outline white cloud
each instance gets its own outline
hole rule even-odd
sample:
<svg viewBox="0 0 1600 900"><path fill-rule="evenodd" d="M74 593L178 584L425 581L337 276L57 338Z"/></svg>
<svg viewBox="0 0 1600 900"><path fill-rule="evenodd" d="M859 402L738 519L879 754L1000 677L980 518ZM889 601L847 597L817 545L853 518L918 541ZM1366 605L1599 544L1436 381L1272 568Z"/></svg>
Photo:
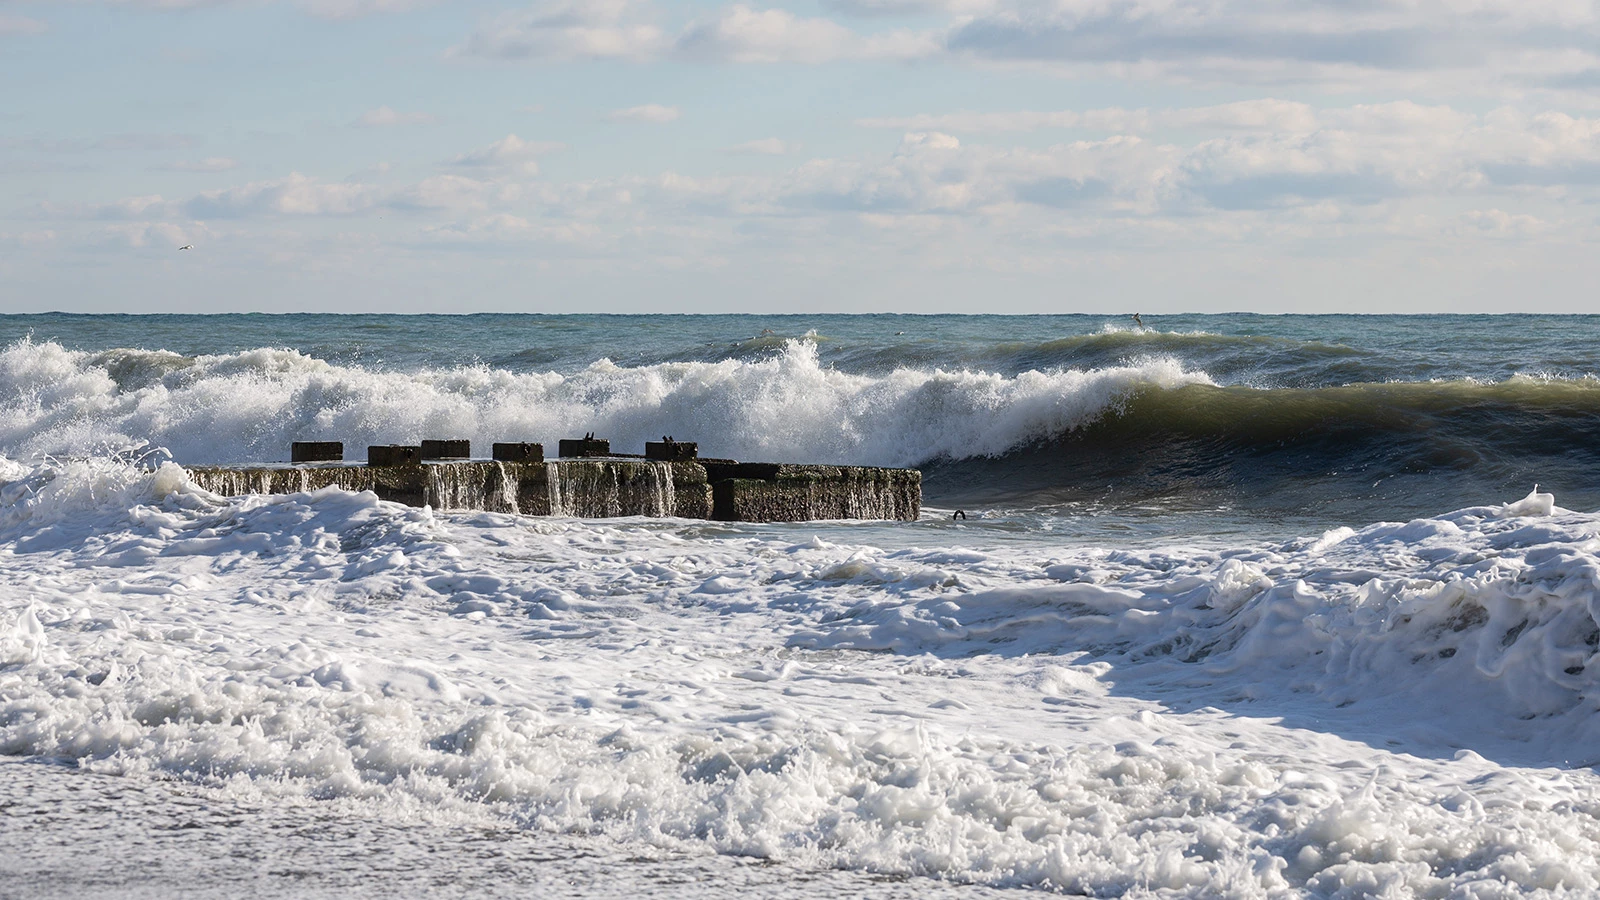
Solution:
<svg viewBox="0 0 1600 900"><path fill-rule="evenodd" d="M505 243L527 244L532 243L565 245L569 247L604 239L603 229L590 223L580 222L540 222L521 216L504 213L495 213L428 228L424 232L428 238L444 242Z"/></svg>
<svg viewBox="0 0 1600 900"><path fill-rule="evenodd" d="M823 7L849 15L868 16L921 15L939 13L972 14L989 10L996 5L995 0L823 0Z"/></svg>
<svg viewBox="0 0 1600 900"><path fill-rule="evenodd" d="M483 211L519 200L526 192L517 184L442 174L401 186L383 186L360 182L328 182L296 172L283 177L201 192L186 199L171 199L158 195L134 196L103 204L71 207L46 206L44 213L73 218L126 221L240 219L272 217L348 217L392 210L404 212L441 211Z"/></svg>
<svg viewBox="0 0 1600 900"><path fill-rule="evenodd" d="M0 36L23 35L33 35L45 32L48 27L44 22L27 17L18 16L0 15Z"/></svg>
<svg viewBox="0 0 1600 900"><path fill-rule="evenodd" d="M1600 201L1600 119L1509 108L1485 113L1393 102L1305 111L1271 104L1151 111L1154 120L1206 123L1206 130L1162 136L1112 134L1039 146L997 146L935 130L912 131L874 154L808 160L759 174L617 176L557 183L516 177L547 146L509 137L461 157L463 169L401 184L330 182L299 174L183 196L141 195L92 206L41 208L42 223L69 245L113 232L141 237L152 222L184 229L229 219L236 234L299 229L307 235L335 230L298 224L309 217L341 220L336 230L359 235L380 214L390 220L367 236L372 243L399 226L414 240L483 248L513 246L557 266L588 259L596 268L730 260L871 257L875 265L895 253L915 267L974 266L1043 272L1096 251L1127 258L1186 250L1206 257L1232 251L1277 259L1382 250L1406 241L1459 250L1492 240L1500 248L1600 240L1591 209ZM778 139L742 144L749 152L791 148ZM1282 131L1256 127L1280 119L1295 126Z"/></svg>
<svg viewBox="0 0 1600 900"><path fill-rule="evenodd" d="M773 137L763 139L751 140L728 148L728 152L742 154L779 156L792 154L798 150L798 145Z"/></svg>
<svg viewBox="0 0 1600 900"><path fill-rule="evenodd" d="M433 115L421 112L400 112L386 105L365 112L354 123L361 127L385 127L431 123L436 120Z"/></svg>
<svg viewBox="0 0 1600 900"><path fill-rule="evenodd" d="M339 19L348 19L378 13L390 13L401 12L431 4L436 0L298 0L297 5L314 15L326 18Z"/></svg>
<svg viewBox="0 0 1600 900"><path fill-rule="evenodd" d="M454 175L435 175L416 183L386 190L382 203L386 208L413 212L425 211L480 212L519 203L529 194L521 184L471 178Z"/></svg>
<svg viewBox="0 0 1600 900"><path fill-rule="evenodd" d="M961 148L960 141L953 136L937 132L914 132L905 134L902 140L900 150L902 154L922 149L939 150L953 150Z"/></svg>
<svg viewBox="0 0 1600 900"><path fill-rule="evenodd" d="M237 160L227 157L208 157L197 160L182 160L174 163L169 167L172 171L202 173L219 173L237 168L239 164Z"/></svg>
<svg viewBox="0 0 1600 900"><path fill-rule="evenodd" d="M455 55L548 61L563 61L577 59L646 59L658 54L665 44L664 34L657 25L637 19L645 14L642 4L629 0L546 0L527 12L502 15L478 29L462 44L450 51Z"/></svg>
<svg viewBox="0 0 1600 900"><path fill-rule="evenodd" d="M1270 98L1263 98L1204 107L1151 109L1104 108L1088 110L975 112L970 111L942 114L919 114L915 116L864 118L855 122L864 127L903 130L937 130L977 134L1055 129L1072 129L1127 134L1142 134L1171 129L1273 133L1304 133L1329 125L1352 125L1369 130L1380 121L1404 128L1425 124L1442 130L1463 127L1467 122L1457 113L1444 107L1426 107L1406 102L1356 107L1323 113L1307 103Z"/></svg>
<svg viewBox="0 0 1600 900"><path fill-rule="evenodd" d="M754 63L821 63L844 59L911 59L936 53L939 47L933 33L900 31L865 36L826 18L800 16L781 8L756 9L739 3L686 23L674 37L653 21L650 6L631 0L595 0L589 3L545 2L530 12L499 17L482 27L451 52L456 55L555 62L577 59L625 59L642 61L672 58L711 62Z"/></svg>
<svg viewBox="0 0 1600 900"><path fill-rule="evenodd" d="M194 223L183 224L167 222L131 222L107 226L98 233L99 239L107 243L136 249L147 248L158 248L166 250L175 250L180 247L195 243L207 229Z"/></svg>
<svg viewBox="0 0 1600 900"><path fill-rule="evenodd" d="M377 13L395 13L431 5L438 0L293 0L289 4L317 17L332 19L350 19ZM158 10L184 10L245 4L252 0L74 0L80 4L102 3ZM280 0L253 0L257 3L269 4Z"/></svg>
<svg viewBox="0 0 1600 900"><path fill-rule="evenodd" d="M828 17L806 16L780 6L727 5L689 21L663 24L661 11L641 0L596 0L592 3L552 2L486 23L453 51L459 55L550 61L581 59L680 60L751 64L823 64L841 60L936 60L1033 67L1068 75L1240 84L1313 84L1337 90L1463 89L1505 97L1539 88L1580 94L1600 84L1600 6L1591 0L1122 0L827 0L823 8L847 16L916 15L922 30L856 29Z"/></svg>
<svg viewBox="0 0 1600 900"><path fill-rule="evenodd" d="M292 173L284 178L247 184L231 188L204 192L179 205L162 204L174 213L197 219L244 217L253 215L344 216L368 211L379 205L383 198L383 192L374 186L346 183L325 183L299 173ZM146 208L146 213L153 212L159 207L153 204Z"/></svg>
<svg viewBox="0 0 1600 900"><path fill-rule="evenodd" d="M1496 208L1468 211L1460 217L1458 233L1489 237L1519 239L1544 235L1552 230L1552 225L1535 216L1523 214L1512 214Z"/></svg>
<svg viewBox="0 0 1600 900"><path fill-rule="evenodd" d="M22 232L0 232L0 243L7 243L26 248L35 248L44 247L56 242L59 236L58 232L52 229L40 229Z"/></svg>
<svg viewBox="0 0 1600 900"><path fill-rule="evenodd" d="M561 149L564 145L554 142L525 141L515 134L511 134L482 148L458 155L451 162L457 166L487 169L494 169L534 176L538 171L537 157Z"/></svg>
<svg viewBox="0 0 1600 900"><path fill-rule="evenodd" d="M669 123L679 118L681 114L679 107L654 104L647 104L613 111L605 117L607 121L615 123L638 123L661 124Z"/></svg>
<svg viewBox="0 0 1600 900"><path fill-rule="evenodd" d="M964 111L954 113L862 118L855 123L863 127L897 130L937 130L973 133L1020 132L1051 128L1101 128L1114 131L1144 131L1144 127L1131 127L1131 118L1139 111L1117 110L1096 110L1087 112L1069 111L1044 112L1028 111L988 112Z"/></svg>
<svg viewBox="0 0 1600 900"><path fill-rule="evenodd" d="M782 9L755 9L741 4L730 7L709 18L692 23L675 41L674 54L685 58L718 62L749 63L821 63L844 59L908 59L930 55L937 49L931 35L902 32L864 36L826 18L804 18Z"/></svg>
<svg viewBox="0 0 1600 900"><path fill-rule="evenodd" d="M1333 86L1423 84L1456 89L1469 81L1484 89L1513 90L1518 86L1557 86L1564 79L1600 71L1595 42L1600 26L1600 10L1593 2L1526 2L1519 0L1172 0L1004 0L985 12L955 21L944 42L949 53L972 60L1052 66L1067 72L1097 71L1116 75L1250 83L1319 82Z"/></svg>

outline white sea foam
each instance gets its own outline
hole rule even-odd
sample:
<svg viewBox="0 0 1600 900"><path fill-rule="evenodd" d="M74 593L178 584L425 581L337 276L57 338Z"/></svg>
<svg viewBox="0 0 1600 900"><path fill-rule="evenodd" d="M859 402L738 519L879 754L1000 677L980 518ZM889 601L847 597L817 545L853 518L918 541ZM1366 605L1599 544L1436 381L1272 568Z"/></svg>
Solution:
<svg viewBox="0 0 1600 900"><path fill-rule="evenodd" d="M192 489L173 465L152 472L103 461L18 470L0 492L0 753L58 757L139 779L148 771L308 795L476 804L528 825L828 865L1095 894L1495 896L1600 890L1600 777L1567 764L1592 764L1600 518L1559 510L1547 496L1240 551L962 549L940 545L892 552L854 542L840 526L797 527L789 540L680 522L543 520L488 513L442 516L340 491L229 500Z"/></svg>
<svg viewBox="0 0 1600 900"><path fill-rule="evenodd" d="M703 453L743 459L899 465L935 458L992 455L1077 428L1116 408L1139 389L1209 382L1207 377L1167 358L1090 371L1027 372L1014 377L967 371L900 369L883 376L852 375L820 366L813 340L788 341L775 357L760 362L672 363L627 369L602 360L573 375L516 373L482 367L400 373L336 366L295 351L266 349L187 360L166 352L125 350L91 354L23 340L0 351L0 451L16 459L37 454L70 455L147 443L169 449L179 461L193 464L283 459L294 440L342 440L357 459L368 444L414 442L425 437L467 437L484 450L492 441L553 441L591 431L633 450L664 434L699 440Z"/></svg>

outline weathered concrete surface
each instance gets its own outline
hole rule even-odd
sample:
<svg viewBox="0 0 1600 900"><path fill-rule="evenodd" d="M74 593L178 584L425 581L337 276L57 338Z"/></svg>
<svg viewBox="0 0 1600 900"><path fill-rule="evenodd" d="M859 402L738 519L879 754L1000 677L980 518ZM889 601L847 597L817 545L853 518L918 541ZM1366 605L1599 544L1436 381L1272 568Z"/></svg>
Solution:
<svg viewBox="0 0 1600 900"><path fill-rule="evenodd" d="M291 460L296 463L313 462L342 461L343 457L343 442L293 442L291 446Z"/></svg>
<svg viewBox="0 0 1600 900"><path fill-rule="evenodd" d="M192 481L204 489L227 495L308 491L334 485L347 490L370 490L384 499L411 505L590 518L637 516L697 518L730 521L799 521L840 518L914 519L920 514L921 474L917 470L696 461L668 462L626 457L535 462L471 461L397 465L327 465L276 467L188 467Z"/></svg>
<svg viewBox="0 0 1600 900"><path fill-rule="evenodd" d="M698 455L698 445L694 442L682 442L673 440L669 438L659 442L646 442L644 455L646 459L669 461L686 461L696 459Z"/></svg>
<svg viewBox="0 0 1600 900"><path fill-rule="evenodd" d="M372 445L367 447L367 461L370 466L398 466L419 464L421 460L421 447L417 445Z"/></svg>
<svg viewBox="0 0 1600 900"><path fill-rule="evenodd" d="M504 462L543 462L545 458L543 444L534 442L497 442L492 445L492 459Z"/></svg>
<svg viewBox="0 0 1600 900"><path fill-rule="evenodd" d="M842 467L776 464L738 464L732 467L712 466L713 519L724 521L769 522L832 519L884 519L915 520L920 514L921 474L918 470L869 467Z"/></svg>
<svg viewBox="0 0 1600 900"><path fill-rule="evenodd" d="M581 439L558 439L558 455L563 458L592 458L607 457L611 455L609 440L597 439L591 435Z"/></svg>
<svg viewBox="0 0 1600 900"><path fill-rule="evenodd" d="M420 447L420 455L422 460L465 460L471 457L470 441L465 439L445 439L443 440L422 440Z"/></svg>

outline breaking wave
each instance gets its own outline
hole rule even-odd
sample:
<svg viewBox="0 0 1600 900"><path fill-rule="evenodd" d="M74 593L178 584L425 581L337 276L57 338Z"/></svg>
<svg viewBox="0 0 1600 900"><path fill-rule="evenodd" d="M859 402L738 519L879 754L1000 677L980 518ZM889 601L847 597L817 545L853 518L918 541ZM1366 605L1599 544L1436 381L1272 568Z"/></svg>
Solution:
<svg viewBox="0 0 1600 900"><path fill-rule="evenodd" d="M1208 383L1208 377L1165 359L1090 370L1030 371L1011 377L981 372L900 368L884 376L850 374L820 365L814 341L787 341L761 361L682 362L627 368L602 360L574 374L518 373L485 367L391 373L334 365L293 350L259 349L237 354L186 358L159 351L118 350L94 354L68 350L56 344L19 341L0 353L0 451L17 458L40 454L68 455L145 444L167 448L179 462L199 464L283 460L292 440L343 440L356 459L368 444L414 442L429 436L469 437L479 449L494 441L544 441L596 432L622 451L664 434L700 442L702 454L750 460L909 465L933 458L994 455L1082 427L1144 390Z"/></svg>
<svg viewBox="0 0 1600 900"><path fill-rule="evenodd" d="M1082 500L1172 498L1289 510L1362 502L1352 516L1408 515L1544 481L1583 505L1600 501L1600 459L1585 450L1600 443L1600 381L1516 375L1500 381L1421 381L1268 389L1221 382L1167 355L1129 356L1131 348L1222 338L1113 331L1056 341L1104 355L1103 366L1029 369L1011 375L977 369L898 367L879 374L841 371L819 360L818 339L765 339L760 357L620 366L604 359L572 372L517 372L483 366L396 372L333 364L294 350L266 349L198 357L131 349L87 353L23 339L0 351L0 451L14 458L81 455L144 446L164 448L180 463L201 464L283 460L293 440L340 440L357 460L368 444L413 443L426 437L470 438L481 454L493 441L543 441L595 431L626 453L663 434L700 442L702 455L748 460L924 466L933 502L1047 504ZM1283 340L1240 337L1227 341L1268 352Z"/></svg>

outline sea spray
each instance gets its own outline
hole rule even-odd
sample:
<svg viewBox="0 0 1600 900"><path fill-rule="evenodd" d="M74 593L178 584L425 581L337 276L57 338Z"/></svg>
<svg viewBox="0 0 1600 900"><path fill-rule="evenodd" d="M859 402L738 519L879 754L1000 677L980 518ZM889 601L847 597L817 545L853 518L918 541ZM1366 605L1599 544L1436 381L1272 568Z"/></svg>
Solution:
<svg viewBox="0 0 1600 900"><path fill-rule="evenodd" d="M396 373L335 366L295 351L269 350L196 358L189 365L117 380L104 368L106 356L66 350L55 344L20 341L0 352L0 451L14 457L43 453L79 453L99 443L144 441L170 449L177 461L197 464L282 461L294 440L341 440L348 446L414 442L435 433L463 434L480 446L512 437L546 442L588 430L607 435L615 448L638 447L662 434L696 435L705 454L760 461L904 465L942 456L992 455L1075 429L1114 410L1138 390L1208 382L1206 376L1168 359L1088 371L1026 372L1012 378L975 371L899 369L884 376L853 375L821 366L813 344L792 340L776 356L755 362L673 363L630 369L602 360L574 374L514 373L481 367Z"/></svg>

